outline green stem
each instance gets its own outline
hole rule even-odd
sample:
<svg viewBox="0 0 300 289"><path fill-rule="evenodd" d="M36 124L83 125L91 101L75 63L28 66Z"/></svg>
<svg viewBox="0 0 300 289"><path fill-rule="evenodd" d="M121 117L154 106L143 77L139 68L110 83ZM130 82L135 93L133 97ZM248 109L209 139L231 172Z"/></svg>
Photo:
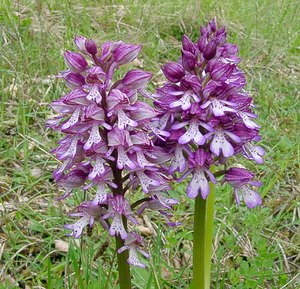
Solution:
<svg viewBox="0 0 300 289"><path fill-rule="evenodd" d="M209 289L210 287L211 256L212 252L212 238L214 210L214 185L210 182L210 194L205 201L199 194L195 200L194 223L194 229L193 252L193 278L192 289Z"/></svg>
<svg viewBox="0 0 300 289"><path fill-rule="evenodd" d="M127 260L129 256L129 254L128 250L124 250L121 254L117 253L118 268L120 289L131 289L131 281L130 266ZM124 241L119 237L121 236L116 236L116 252L122 247L124 246ZM127 222L126 218L123 218L123 223L125 228L127 229Z"/></svg>

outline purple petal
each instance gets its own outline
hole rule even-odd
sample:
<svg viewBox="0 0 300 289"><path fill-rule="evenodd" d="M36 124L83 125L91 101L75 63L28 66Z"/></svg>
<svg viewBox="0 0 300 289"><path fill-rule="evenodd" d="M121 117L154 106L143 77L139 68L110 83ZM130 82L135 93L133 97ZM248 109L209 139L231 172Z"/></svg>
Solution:
<svg viewBox="0 0 300 289"><path fill-rule="evenodd" d="M253 208L257 206L262 204L262 200L258 193L253 190L250 189L245 186L241 188L242 194L244 201L246 204L248 208Z"/></svg>
<svg viewBox="0 0 300 289"><path fill-rule="evenodd" d="M151 73L140 70L132 70L128 72L122 80L121 83L129 89L138 89L146 86L146 85L153 75Z"/></svg>
<svg viewBox="0 0 300 289"><path fill-rule="evenodd" d="M122 216L121 214L115 213L112 223L110 227L109 232L111 236L120 235L121 239L126 239L128 235L123 225Z"/></svg>
<svg viewBox="0 0 300 289"><path fill-rule="evenodd" d="M65 61L67 66L73 71L78 73L82 72L87 68L88 64L86 60L81 54L76 52L66 51L64 55Z"/></svg>
<svg viewBox="0 0 300 289"><path fill-rule="evenodd" d="M141 46L139 45L126 44L122 43L123 44L118 45L113 51L114 60L116 61L118 65L120 65L128 63L134 60L138 55L141 49Z"/></svg>
<svg viewBox="0 0 300 289"><path fill-rule="evenodd" d="M169 63L168 63L162 67L162 70L167 79L172 82L175 83L179 82L181 79L185 74L184 70L181 64L179 63L171 62Z"/></svg>

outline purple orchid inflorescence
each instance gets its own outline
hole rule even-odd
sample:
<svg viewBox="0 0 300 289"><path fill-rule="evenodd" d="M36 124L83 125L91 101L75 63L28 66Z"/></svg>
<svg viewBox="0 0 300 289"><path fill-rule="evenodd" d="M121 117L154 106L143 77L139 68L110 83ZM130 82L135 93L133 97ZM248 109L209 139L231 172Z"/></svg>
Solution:
<svg viewBox="0 0 300 289"><path fill-rule="evenodd" d="M106 42L99 48L94 41L80 36L75 38L75 43L80 52L65 51L64 57L68 70L61 73L60 77L64 79L71 92L52 102L51 107L58 115L48 121L48 126L64 134L64 138L59 141L59 146L52 151L63 164L53 174L54 179L64 191L63 199L70 195L74 190L79 188L87 191L88 198L77 207L77 212L69 214L80 218L76 223L65 225L65 228L71 230L70 236L80 237L85 226L92 226L97 221L107 230L111 236L118 236L124 241L124 246L119 249L119 253L129 249L129 256L128 263L136 266L145 267L138 257L138 251L145 257L150 257L142 248L143 240L135 228L138 223L137 216L149 209L158 211L167 221L169 225L178 225L171 221L171 207L178 202L169 197L168 172L165 165L170 159L171 155L160 147L153 144L156 139L170 136L165 130L158 130L153 124L160 112L150 106L147 102L139 100L139 96L147 97L146 86L152 76L151 73L136 69L128 71L124 76L118 79L115 72L119 67L132 61L138 56L141 46L117 42ZM133 194L139 186L145 194L141 199L132 204ZM123 219L130 221L124 225ZM133 210L137 206L137 213Z"/></svg>
<svg viewBox="0 0 300 289"><path fill-rule="evenodd" d="M75 38L75 43L80 52L65 51L64 58L68 69L58 76L64 79L71 92L52 102L51 107L58 115L48 121L48 126L64 135L53 152L62 164L53 174L54 179L64 191L62 199L67 197L76 189L86 190L88 196L71 216L81 218L73 224L66 224L65 228L71 230L70 236L80 237L84 228L98 221L110 235L122 239L122 246L118 248L118 253L129 250L128 264L145 267L138 256L150 257L143 249L143 239L135 227L139 224L138 216L149 210L154 210L160 213L170 227L180 224L172 221L172 208L178 201L169 197L170 181L175 180L181 181L190 177L187 187L187 197L196 198L199 194L204 200L208 197L210 190L209 182L216 183L220 175L224 174L223 181L233 186L236 203L240 204L241 197L249 208L253 208L262 203L260 196L253 188L260 186L260 182L254 180L254 174L239 165L234 166L236 155L240 155L259 164L263 163L264 149L255 143L260 140L259 127L253 120L256 116L252 111L253 106L252 99L245 90L246 81L244 74L237 66L240 61L237 46L226 42L226 32L224 27L218 29L214 18L207 26L200 28L200 37L194 44L187 36L183 36L181 58L176 62L167 63L162 69L167 81L152 94L145 88L152 77L151 73L136 69L130 70L122 77L118 77L117 71L119 67L135 60L141 49L140 45L127 44L121 41L104 43L100 48L94 41L80 36ZM140 199L134 194L139 187L144 193ZM214 168L225 164L225 169L218 171Z"/></svg>
<svg viewBox="0 0 300 289"><path fill-rule="evenodd" d="M200 38L194 43L184 34L182 41L181 58L176 62L170 62L163 66L162 71L168 80L152 95L156 108L161 111L159 121L154 120L158 130L169 132L169 136L164 137L165 141L158 140L155 144L159 145L173 155L170 162L169 173L174 176L179 175L179 182L191 174L191 179L187 187L187 194L190 198L194 198L200 193L202 198L206 199L210 191L209 182L216 183L216 176L220 174L213 170L212 166L224 165L228 166L231 157L241 154L248 159L253 160L259 164L263 163L263 157L265 153L262 147L254 143L260 140L259 127L253 120L256 116L252 111L253 104L252 99L245 90L246 81L244 74L237 66L241 59L237 56L238 50L236 45L226 42L226 32L224 27L218 29L214 18L207 26L200 28ZM254 174L245 169L239 168L225 169L225 176L223 180L234 187L236 202L240 205L240 196L250 209L262 203L260 196L250 187L261 185L253 180Z"/></svg>

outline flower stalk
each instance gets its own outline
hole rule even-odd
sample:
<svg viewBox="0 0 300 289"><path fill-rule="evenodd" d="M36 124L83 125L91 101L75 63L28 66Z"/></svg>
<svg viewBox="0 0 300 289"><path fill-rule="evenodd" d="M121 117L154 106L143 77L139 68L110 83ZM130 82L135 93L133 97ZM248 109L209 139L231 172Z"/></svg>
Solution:
<svg viewBox="0 0 300 289"><path fill-rule="evenodd" d="M211 256L212 252L212 237L213 229L214 207L214 185L210 182L210 193L206 200L198 195L195 200L194 223L193 251L193 274L192 289L210 289Z"/></svg>
<svg viewBox="0 0 300 289"><path fill-rule="evenodd" d="M121 253L117 255L118 268L119 276L119 281L120 289L131 289L131 281L130 266L128 262L127 261L129 257L129 253L127 249ZM124 243L122 239L118 236L116 238L116 249L117 251L124 246Z"/></svg>

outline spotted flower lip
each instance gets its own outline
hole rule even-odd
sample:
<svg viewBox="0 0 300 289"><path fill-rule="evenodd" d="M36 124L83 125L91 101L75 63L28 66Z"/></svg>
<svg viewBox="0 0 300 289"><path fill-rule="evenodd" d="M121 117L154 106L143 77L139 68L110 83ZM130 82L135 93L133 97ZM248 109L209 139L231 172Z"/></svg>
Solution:
<svg viewBox="0 0 300 289"><path fill-rule="evenodd" d="M123 224L122 217L123 214L128 219L135 224L138 224L138 222L133 216L133 214L130 208L129 202L121 195L116 195L114 196L110 196L108 200L108 212L102 217L103 219L112 218L112 223L110 227L109 232L111 236L120 235L120 236L123 240L127 238L128 234Z"/></svg>
<svg viewBox="0 0 300 289"><path fill-rule="evenodd" d="M141 253L144 257L148 258L151 256L143 250L140 248L143 246L144 242L143 238L136 232L130 232L128 238L124 241L124 246L119 249L118 252L119 254L126 250L129 250L129 256L128 260L127 260L129 264L143 268L147 267L146 266L145 264L141 262L139 258L137 252Z"/></svg>
<svg viewBox="0 0 300 289"><path fill-rule="evenodd" d="M73 236L78 239L81 235L84 228L88 225L92 227L95 221L95 220L100 222L101 223L103 227L107 228L107 224L101 218L105 212L105 209L102 209L100 206L92 204L91 202L83 202L77 207L77 211L78 212L69 214L70 216L77 217L81 217L76 223L72 224L66 224L64 227L67 229L73 231L67 235L69 236Z"/></svg>
<svg viewBox="0 0 300 289"><path fill-rule="evenodd" d="M256 181L253 180L254 174L247 170L248 169L238 168L232 168L227 171L227 172L225 176L225 181L234 187L235 196L237 204L239 205L240 203L240 195L241 195L244 201L249 208L253 208L257 206L262 204L262 202L261 198L258 193L250 188L248 187L250 186L254 186L258 187L262 185L260 182Z"/></svg>

